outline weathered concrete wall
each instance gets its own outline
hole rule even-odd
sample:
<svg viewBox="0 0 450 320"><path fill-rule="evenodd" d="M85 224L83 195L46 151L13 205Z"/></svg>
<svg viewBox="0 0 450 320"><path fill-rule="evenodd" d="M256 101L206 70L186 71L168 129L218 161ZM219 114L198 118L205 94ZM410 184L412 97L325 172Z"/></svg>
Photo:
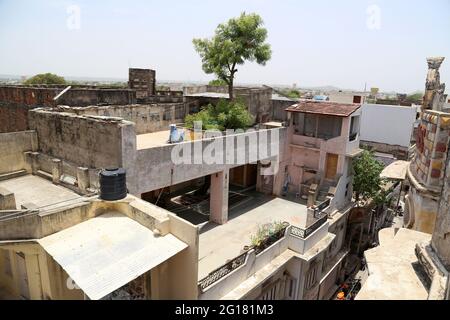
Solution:
<svg viewBox="0 0 450 320"><path fill-rule="evenodd" d="M130 184L135 186L137 194L148 192L157 189L186 181L195 179L234 167L251 162L249 158L250 154L257 160L268 159L272 157L271 151L272 145L276 152L281 153L284 146L286 135L286 128L254 131L250 133L244 133L231 136L223 136L212 139L208 139L150 148L138 150L135 160L130 159L134 165L136 174L133 184L130 180ZM224 155L219 153L218 157L222 159L220 163L208 163L201 158L197 161L193 156L198 154L195 150L221 150L226 143L227 138L234 143L234 147L228 149L234 153L234 158L238 155L245 155L244 163L236 164L235 160L230 164L226 164ZM261 132L267 132L267 137L268 155L265 156L251 153L249 145L255 145L261 136ZM183 160L182 146L185 145L190 152L187 156L188 160L182 163L175 163L172 158L172 150L175 148L180 151L178 155ZM239 139L245 140L244 144L238 144ZM272 132L277 130L278 136Z"/></svg>
<svg viewBox="0 0 450 320"><path fill-rule="evenodd" d="M0 134L0 174L18 171L23 169L30 170L30 167L26 160L24 153L26 151L37 151L37 134L33 131L21 131L23 132L3 133Z"/></svg>
<svg viewBox="0 0 450 320"><path fill-rule="evenodd" d="M154 132L164 130L168 130L170 124L182 123L186 114L186 109L184 103L166 103L162 104L138 105L105 106L74 107L58 107L62 110L80 115L107 116L112 117L119 117L135 123L136 130L136 134L140 134Z"/></svg>
<svg viewBox="0 0 450 320"><path fill-rule="evenodd" d="M271 115L272 120L279 121L287 121L287 116L288 112L284 110L290 106L296 103L295 101L281 100L272 99L271 101L272 105L271 104L272 112L272 117Z"/></svg>
<svg viewBox="0 0 450 320"><path fill-rule="evenodd" d="M375 151L383 153L392 154L396 159L401 160L408 160L408 155L409 149L410 148L397 145L393 145L384 143L379 143L367 141L360 140L360 146L362 147L371 149Z"/></svg>
<svg viewBox="0 0 450 320"><path fill-rule="evenodd" d="M156 78L155 71L156 70L146 69L129 68L129 80L128 84L130 89L135 89L137 92L137 98L139 99L154 95L156 90L155 89Z"/></svg>
<svg viewBox="0 0 450 320"><path fill-rule="evenodd" d="M133 123L117 118L106 118L87 116L79 116L72 114L55 112L41 109L37 109L30 112L30 127L37 132L39 144L38 150L43 153L61 159L71 162L77 165L92 168L100 168L122 166L122 145L123 135L127 128L131 128L130 138L135 140L134 127Z"/></svg>
<svg viewBox="0 0 450 320"><path fill-rule="evenodd" d="M0 86L0 132L12 132L29 130L28 115L28 111L37 107L52 107L57 104L53 99L67 86L56 85L58 86L39 86L34 87L26 86ZM59 98L57 103L72 106L82 106L104 104L129 104L136 103L136 91L128 89L104 89L92 87L80 87L74 86Z"/></svg>
<svg viewBox="0 0 450 320"><path fill-rule="evenodd" d="M272 88L268 87L234 87L233 91L236 98L242 99L250 112L255 118L256 122L265 122L270 120L272 115ZM188 95L211 92L224 94L228 94L228 88L224 86L217 86L203 85L205 86L184 87L183 89L184 95ZM194 100L199 100L201 106L205 105L209 103L215 104L221 99L217 97L201 97L195 96L193 97L185 97L186 101L191 102Z"/></svg>
<svg viewBox="0 0 450 320"><path fill-rule="evenodd" d="M63 94L61 98L56 102L59 104L74 106L104 105L108 105L129 104L136 103L136 92L132 90L126 89L103 89L81 88L71 88L70 90Z"/></svg>

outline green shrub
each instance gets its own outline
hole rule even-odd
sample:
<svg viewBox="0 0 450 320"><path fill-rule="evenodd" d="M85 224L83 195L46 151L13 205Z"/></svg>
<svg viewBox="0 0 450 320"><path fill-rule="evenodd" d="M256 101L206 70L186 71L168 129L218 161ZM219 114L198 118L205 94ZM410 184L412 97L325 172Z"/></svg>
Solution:
<svg viewBox="0 0 450 320"><path fill-rule="evenodd" d="M245 104L240 101L234 101L230 102L221 98L216 106L210 104L204 108L198 113L186 116L185 121L186 128L194 128L194 121L202 121L202 130L207 130L216 129L222 131L229 129L243 129L247 128L253 124L254 120L253 116L249 113Z"/></svg>
<svg viewBox="0 0 450 320"><path fill-rule="evenodd" d="M64 78L52 73L47 73L43 74L38 74L28 79L23 83L27 85L46 84L50 84L48 85L57 84L66 84L66 82Z"/></svg>

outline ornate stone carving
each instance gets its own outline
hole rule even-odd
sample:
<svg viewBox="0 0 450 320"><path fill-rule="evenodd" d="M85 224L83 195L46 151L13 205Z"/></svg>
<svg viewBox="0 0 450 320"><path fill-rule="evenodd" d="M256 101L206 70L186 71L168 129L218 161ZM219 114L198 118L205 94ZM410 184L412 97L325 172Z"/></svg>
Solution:
<svg viewBox="0 0 450 320"><path fill-rule="evenodd" d="M445 84L440 84L440 79L439 68L445 58L443 57L431 57L427 59L428 67L428 71L426 80L425 91L423 99L423 104L422 108L425 109L437 110L440 111L445 101L445 97L444 93L445 89Z"/></svg>

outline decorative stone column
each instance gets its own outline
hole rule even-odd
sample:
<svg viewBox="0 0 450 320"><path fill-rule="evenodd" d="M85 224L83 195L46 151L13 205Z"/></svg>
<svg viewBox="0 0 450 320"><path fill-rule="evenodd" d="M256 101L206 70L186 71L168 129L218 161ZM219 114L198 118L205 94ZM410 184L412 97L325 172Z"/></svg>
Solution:
<svg viewBox="0 0 450 320"><path fill-rule="evenodd" d="M446 95L444 95L445 89L445 84L440 84L440 76L439 69L441 65L445 58L443 57L427 57L428 71L426 80L425 91L424 95L423 100L422 110L430 109L431 110L441 111L444 103Z"/></svg>

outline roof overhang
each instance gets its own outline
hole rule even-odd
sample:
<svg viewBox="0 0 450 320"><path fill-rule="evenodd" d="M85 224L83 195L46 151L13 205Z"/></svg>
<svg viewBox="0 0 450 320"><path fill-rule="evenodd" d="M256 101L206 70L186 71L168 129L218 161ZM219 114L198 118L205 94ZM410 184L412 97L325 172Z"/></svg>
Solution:
<svg viewBox="0 0 450 320"><path fill-rule="evenodd" d="M163 236L156 236L152 231L126 216L117 212L110 212L83 222L41 239L37 241L67 273L81 290L91 299L96 300L105 296L140 276L186 248L186 244L170 234Z"/></svg>

